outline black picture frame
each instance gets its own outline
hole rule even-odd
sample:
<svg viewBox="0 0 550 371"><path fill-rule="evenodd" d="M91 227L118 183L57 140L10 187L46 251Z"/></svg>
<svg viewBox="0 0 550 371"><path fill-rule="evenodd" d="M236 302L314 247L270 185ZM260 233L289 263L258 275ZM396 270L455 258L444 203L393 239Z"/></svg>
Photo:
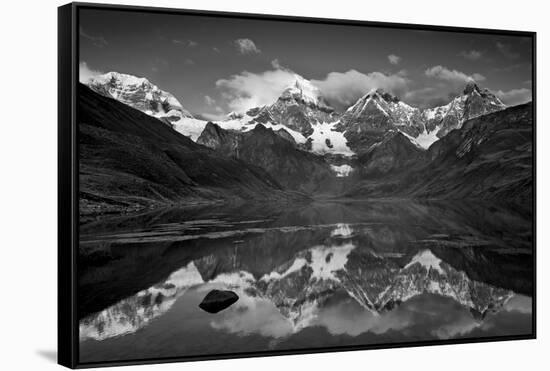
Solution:
<svg viewBox="0 0 550 371"><path fill-rule="evenodd" d="M86 3L71 3L58 8L58 363L69 368L80 368L191 361L331 352L438 345L536 339L536 102L536 32L410 24L271 15L178 9ZM533 294L532 333L527 335L424 341L369 345L304 349L285 351L268 351L200 356L178 357L86 363L79 362L78 351L78 320L76 314L77 302L77 257L79 234L79 216L78 209L79 179L78 174L79 154L76 99L77 93L79 61L78 57L79 43L79 11L84 9L101 9L132 12L165 13L173 14L231 18L235 19L274 20L332 25L349 25L369 27L405 29L516 36L529 37L532 45L533 146L533 275Z"/></svg>

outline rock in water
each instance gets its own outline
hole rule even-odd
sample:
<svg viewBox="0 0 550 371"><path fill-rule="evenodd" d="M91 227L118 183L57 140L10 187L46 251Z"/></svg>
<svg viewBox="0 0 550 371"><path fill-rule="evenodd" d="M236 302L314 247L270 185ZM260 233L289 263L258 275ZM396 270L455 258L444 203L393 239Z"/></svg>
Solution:
<svg viewBox="0 0 550 371"><path fill-rule="evenodd" d="M239 298L237 294L231 291L225 290L211 290L199 305L200 308L209 313L217 313L227 308L233 304L238 301Z"/></svg>

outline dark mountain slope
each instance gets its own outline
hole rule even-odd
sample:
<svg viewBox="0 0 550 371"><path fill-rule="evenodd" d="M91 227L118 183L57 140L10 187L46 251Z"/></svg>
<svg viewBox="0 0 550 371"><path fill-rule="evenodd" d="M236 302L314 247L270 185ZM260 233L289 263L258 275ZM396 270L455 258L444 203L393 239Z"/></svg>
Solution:
<svg viewBox="0 0 550 371"><path fill-rule="evenodd" d="M405 167L414 162L423 156L425 151L416 146L403 134L397 131L393 131L386 134L380 142L373 145L365 152L358 156L358 161L361 166L361 170L362 174L377 175L381 175L398 170L402 171Z"/></svg>
<svg viewBox="0 0 550 371"><path fill-rule="evenodd" d="M198 143L214 150L227 156L233 156L237 153L243 138L243 133L235 131L222 129L220 126L211 122L208 122L203 131L197 140Z"/></svg>
<svg viewBox="0 0 550 371"><path fill-rule="evenodd" d="M472 119L464 123L461 129L452 131L429 148L428 154L432 160L425 171L430 175L430 179L425 179L413 190L414 196L450 198L482 198L499 199L505 201L530 202L533 196L532 191L533 161L532 144L532 104L529 103Z"/></svg>
<svg viewBox="0 0 550 371"><path fill-rule="evenodd" d="M160 204L182 203L242 199L283 199L298 197L294 194L285 193L280 185L261 169L233 158L227 158L205 147L193 142L156 119L112 99L101 96L80 84L78 104L80 171L80 195L81 213L86 213L127 210Z"/></svg>
<svg viewBox="0 0 550 371"><path fill-rule="evenodd" d="M505 109L506 107L495 94L486 88L482 89L474 82L472 81L465 86L462 95L457 97L446 106L438 107L446 112L441 118L437 113L438 108L430 109L426 111L432 111L432 118L427 120L426 125L427 129L431 131L435 126L440 127L437 135L440 139L454 129L460 128L462 123L477 117Z"/></svg>
<svg viewBox="0 0 550 371"><path fill-rule="evenodd" d="M532 104L528 103L482 116L466 121L460 129L456 129L435 143L416 161L409 163L405 170L390 174L382 179L365 179L347 192L348 197L407 197L441 199L463 199L468 198L497 200L511 202L530 203L533 197L532 190L533 161L532 146Z"/></svg>
<svg viewBox="0 0 550 371"><path fill-rule="evenodd" d="M337 182L335 174L330 168L330 166L321 156L298 149L293 141L286 139L279 133L267 128L259 123L254 129L247 132L236 132L222 129L216 124L208 123L197 142L205 145L218 151L225 156L232 156L260 167L267 171L272 177L285 187L310 193L329 191L333 186L333 182Z"/></svg>
<svg viewBox="0 0 550 371"><path fill-rule="evenodd" d="M348 145L357 153L361 153L367 150L374 144L381 142L389 132L400 130L416 137L420 134L423 128L422 119L419 110L408 105L402 102L396 97L380 89L370 92L362 97L342 115L337 126L338 131L344 131L344 135L348 141Z"/></svg>

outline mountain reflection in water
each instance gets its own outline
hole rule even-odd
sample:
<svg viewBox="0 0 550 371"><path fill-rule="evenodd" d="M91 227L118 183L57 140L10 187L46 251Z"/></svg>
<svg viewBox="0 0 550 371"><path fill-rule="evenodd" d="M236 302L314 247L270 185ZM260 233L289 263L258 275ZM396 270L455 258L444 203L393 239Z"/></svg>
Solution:
<svg viewBox="0 0 550 371"><path fill-rule="evenodd" d="M80 361L151 358L366 344L373 344L467 337L530 334L532 300L532 211L493 205L438 203L422 204L398 201L394 202L315 203L294 208L259 205L224 206L192 209L173 209L130 217L106 219L81 226L79 270ZM237 303L217 314L204 313L198 306L203 297L213 288L234 290L240 298Z"/></svg>

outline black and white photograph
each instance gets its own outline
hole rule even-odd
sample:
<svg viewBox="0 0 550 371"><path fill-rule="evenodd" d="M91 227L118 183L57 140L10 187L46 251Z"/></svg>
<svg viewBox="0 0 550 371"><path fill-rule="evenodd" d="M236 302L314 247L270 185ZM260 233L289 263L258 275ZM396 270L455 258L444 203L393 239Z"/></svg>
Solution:
<svg viewBox="0 0 550 371"><path fill-rule="evenodd" d="M370 23L361 24L209 14L79 6L78 10L76 108L78 175L78 243L76 255L76 315L78 323L78 362L83 365L154 360L357 349L488 340L527 339L534 337L534 38L532 33L453 29Z"/></svg>
<svg viewBox="0 0 550 371"><path fill-rule="evenodd" d="M79 10L78 45L79 80L77 102L79 174L79 232L77 294L79 330L79 362L86 363L384 344L532 335L533 269L533 171L532 38L527 35L503 35L288 21L85 8Z"/></svg>

